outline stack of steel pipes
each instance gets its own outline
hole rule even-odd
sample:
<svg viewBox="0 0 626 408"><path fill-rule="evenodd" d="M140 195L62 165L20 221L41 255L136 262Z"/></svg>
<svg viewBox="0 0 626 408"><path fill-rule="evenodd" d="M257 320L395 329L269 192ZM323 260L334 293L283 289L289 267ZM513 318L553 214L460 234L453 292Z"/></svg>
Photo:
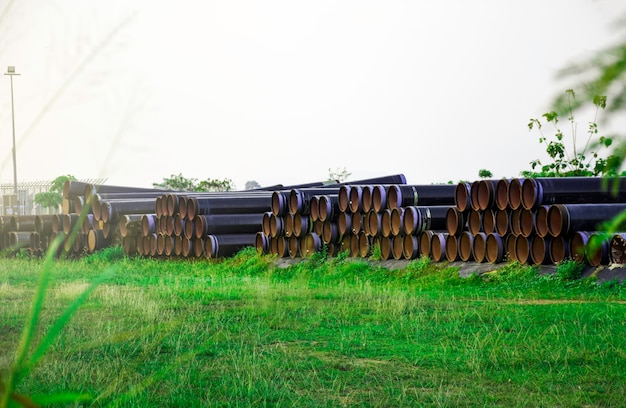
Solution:
<svg viewBox="0 0 626 408"><path fill-rule="evenodd" d="M403 174L393 175L353 181L345 183L312 188L294 188L287 190L273 192L271 202L271 210L263 213L262 229L256 236L255 246L259 252L276 254L282 257L307 257L320 250L325 245L331 255L350 246L351 234L344 221L340 220L346 211L340 208L339 193L349 187L366 187L375 183L385 183L396 185L406 185L406 179Z"/></svg>
<svg viewBox="0 0 626 408"><path fill-rule="evenodd" d="M455 234L459 258L464 261L488 262L497 263L506 259L515 260L523 264L556 264L568 259L574 259L595 266L616 262L610 259L610 237L601 232L604 224L626 210L626 178L609 179L585 177L563 178L523 178L475 181L471 183L458 183L455 195L456 206L448 215L448 226L456 225Z"/></svg>
<svg viewBox="0 0 626 408"><path fill-rule="evenodd" d="M282 257L305 257L319 251L325 244L329 254L347 250L354 257L365 257L370 255L375 245L380 245L382 258L411 259L421 255L417 241L423 235L430 237L444 231L446 210L454 203L454 185L409 185L381 179L382 184L358 183L348 183L337 188L323 189L293 190L288 193L275 192L272 199L272 211L264 214L263 231L257 235L256 245L259 250L277 254Z"/></svg>

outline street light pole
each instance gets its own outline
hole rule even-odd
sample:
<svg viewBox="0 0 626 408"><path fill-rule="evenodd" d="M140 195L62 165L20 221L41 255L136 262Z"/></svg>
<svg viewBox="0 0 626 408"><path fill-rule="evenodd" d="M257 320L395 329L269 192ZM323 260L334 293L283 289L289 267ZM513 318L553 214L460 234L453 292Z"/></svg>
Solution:
<svg viewBox="0 0 626 408"><path fill-rule="evenodd" d="M11 84L11 100L12 116L13 148L12 153L13 161L14 183L14 192L17 200L17 192L18 194L17 185L16 148L15 133L14 105L13 92L13 76L21 74L15 73L15 66L8 66L7 71L4 75L10 76Z"/></svg>

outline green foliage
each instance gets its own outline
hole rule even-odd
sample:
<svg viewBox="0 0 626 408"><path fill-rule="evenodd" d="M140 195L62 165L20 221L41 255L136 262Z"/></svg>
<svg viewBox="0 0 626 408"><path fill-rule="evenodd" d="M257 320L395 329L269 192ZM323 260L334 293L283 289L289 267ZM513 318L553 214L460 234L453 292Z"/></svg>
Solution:
<svg viewBox="0 0 626 408"><path fill-rule="evenodd" d="M371 254L369 258L370 260L377 261L381 261L382 259L382 254L380 244L378 241L371 246Z"/></svg>
<svg viewBox="0 0 626 408"><path fill-rule="evenodd" d="M169 178L163 178L162 183L153 183L153 187L177 191L184 191L207 192L213 191L217 192L224 191L231 191L235 189L235 186L232 180L227 178L222 180L216 179L209 179L198 181L198 178L186 178L180 173L177 175L172 174Z"/></svg>
<svg viewBox="0 0 626 408"><path fill-rule="evenodd" d="M572 150L568 150L565 143L566 137L558 124L560 115L555 111L547 112L542 115L543 119L531 118L528 124L529 130L537 130L539 134L539 143L545 146L546 152L552 161L544 165L539 159L530 162L532 171L522 171L521 175L525 177L550 177L573 176L594 176L615 175L616 167L614 163L616 158L610 155L606 158L601 157L599 153L601 149L608 149L613 143L613 137L602 136L598 134L597 118L599 110L606 108L606 96L595 96L593 102L596 108L594 120L588 123L587 139L582 149L578 146L577 135L577 123L574 118L573 109L573 103L575 99L575 92L570 89L565 92L569 103L567 113L571 131ZM554 133L546 135L543 131L544 124L552 126Z"/></svg>
<svg viewBox="0 0 626 408"><path fill-rule="evenodd" d="M345 182L350 177L352 173L347 170L345 166L341 168L338 167L334 169L329 168L328 170L328 174L327 181L329 182L338 183Z"/></svg>
<svg viewBox="0 0 626 408"><path fill-rule="evenodd" d="M478 174L479 178L488 179L493 177L493 175L491 171L485 169L481 169Z"/></svg>
<svg viewBox="0 0 626 408"><path fill-rule="evenodd" d="M557 266L557 275L562 281L566 282L576 280L581 278L584 267L582 263L571 260L566 260Z"/></svg>
<svg viewBox="0 0 626 408"><path fill-rule="evenodd" d="M54 179L48 192L43 192L35 194L34 202L45 208L57 208L62 202L62 195L63 187L66 181L71 180L76 180L75 176L69 175L63 175Z"/></svg>

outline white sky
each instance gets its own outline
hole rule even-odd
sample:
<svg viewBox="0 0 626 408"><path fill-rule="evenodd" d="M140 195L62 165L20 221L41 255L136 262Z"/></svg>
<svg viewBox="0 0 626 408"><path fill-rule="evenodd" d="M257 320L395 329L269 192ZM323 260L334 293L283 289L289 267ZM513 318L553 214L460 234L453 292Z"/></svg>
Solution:
<svg viewBox="0 0 626 408"><path fill-rule="evenodd" d="M21 75L14 78L18 181L48 180L67 173L80 179L107 178L107 184L147 187L178 172L189 178L231 178L241 190L250 179L263 185L304 183L326 179L329 168L346 168L354 179L404 173L410 185L477 179L479 169L489 169L496 178L518 176L535 158L545 158L545 148L538 143L538 135L527 130L528 119L545 113L552 97L572 85L555 77L559 69L625 37L611 25L626 12L624 0L422 1L319 0L315 1L161 1L0 0L0 71L13 64ZM12 183L10 79L0 76L0 182ZM591 115L578 114L581 135Z"/></svg>

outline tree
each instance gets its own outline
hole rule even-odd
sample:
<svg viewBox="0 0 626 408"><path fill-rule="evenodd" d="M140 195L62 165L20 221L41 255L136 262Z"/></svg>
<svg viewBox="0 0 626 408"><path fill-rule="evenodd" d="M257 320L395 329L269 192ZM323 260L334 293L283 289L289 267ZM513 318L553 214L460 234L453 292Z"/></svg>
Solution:
<svg viewBox="0 0 626 408"><path fill-rule="evenodd" d="M262 186L256 181L254 180L250 180L252 181L247 181L245 184L245 189L248 190L259 188Z"/></svg>
<svg viewBox="0 0 626 408"><path fill-rule="evenodd" d="M77 180L73 175L63 175L56 178L52 181L51 186L48 192L43 192L35 194L34 202L44 208L58 208L59 205L61 205L63 196L62 195L64 184L69 180Z"/></svg>
<svg viewBox="0 0 626 408"><path fill-rule="evenodd" d="M177 175L172 174L169 178L163 178L162 183L153 183L153 187L177 191L193 191L197 192L224 191L231 191L235 189L234 182L230 179L225 179L221 180L217 179L208 179L200 181L196 178L186 178L180 173Z"/></svg>
<svg viewBox="0 0 626 408"><path fill-rule="evenodd" d="M337 167L337 168L333 170L333 169L329 168L328 171L329 172L327 180L329 182L344 182L349 178L352 173L348 171L347 171L346 167L341 168Z"/></svg>
<svg viewBox="0 0 626 408"><path fill-rule="evenodd" d="M480 178L486 179L494 177L491 171L485 169L481 169L478 174Z"/></svg>

